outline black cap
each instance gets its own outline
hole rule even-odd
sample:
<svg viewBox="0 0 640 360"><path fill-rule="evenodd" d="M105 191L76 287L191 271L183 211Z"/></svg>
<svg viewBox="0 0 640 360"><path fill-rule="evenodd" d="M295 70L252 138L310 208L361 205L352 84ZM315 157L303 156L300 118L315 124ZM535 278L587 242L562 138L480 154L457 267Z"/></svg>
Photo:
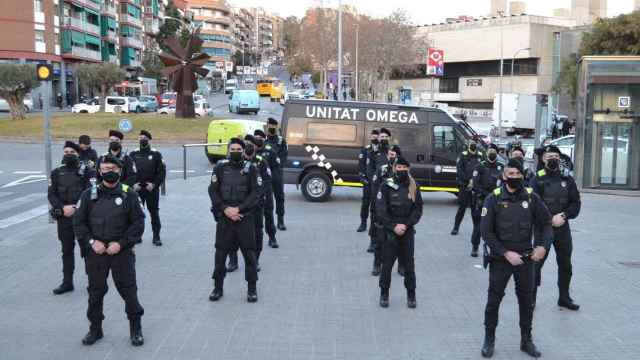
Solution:
<svg viewBox="0 0 640 360"><path fill-rule="evenodd" d="M71 141L66 141L64 145L63 149L66 148L71 148L75 150L76 152L80 152L80 148L79 148L78 144L75 143Z"/></svg>
<svg viewBox="0 0 640 360"><path fill-rule="evenodd" d="M252 143L255 144L255 140L254 136L253 136L249 134L247 134L246 136L245 134L244 140Z"/></svg>
<svg viewBox="0 0 640 360"><path fill-rule="evenodd" d="M116 137L120 139L121 140L123 140L124 136L123 133L117 130L110 130L109 133L109 137Z"/></svg>
<svg viewBox="0 0 640 360"><path fill-rule="evenodd" d="M402 155L401 149L399 145L394 145L389 149L392 151L396 153L398 157Z"/></svg>
<svg viewBox="0 0 640 360"><path fill-rule="evenodd" d="M381 128L379 132L380 132L380 134L384 133L388 135L389 136L391 136L391 132L387 129L385 128Z"/></svg>
<svg viewBox="0 0 640 360"><path fill-rule="evenodd" d="M371 132L371 135L379 135L379 131L377 129L373 129Z"/></svg>
<svg viewBox="0 0 640 360"><path fill-rule="evenodd" d="M123 166L122 162L116 157L110 154L103 156L100 163L107 163L114 164L120 168L124 167Z"/></svg>
<svg viewBox="0 0 640 360"><path fill-rule="evenodd" d="M256 129L254 132L254 136L260 136L264 138L266 137L266 135L263 130L259 129Z"/></svg>
<svg viewBox="0 0 640 360"><path fill-rule="evenodd" d="M150 132L146 130L141 130L140 133L140 135L145 136L150 140L152 140L152 136Z"/></svg>
<svg viewBox="0 0 640 360"><path fill-rule="evenodd" d="M559 148L557 146L553 145L547 145L549 146L545 147L544 153L557 153L559 156L561 153L561 152Z"/></svg>
<svg viewBox="0 0 640 360"><path fill-rule="evenodd" d="M229 144L228 145L229 147L234 144L236 144L240 145L243 149L245 148L245 144L243 140L239 138L235 137L229 140Z"/></svg>
<svg viewBox="0 0 640 360"><path fill-rule="evenodd" d="M395 165L400 165L411 166L408 160L407 160L403 157L402 156L398 156L395 162Z"/></svg>
<svg viewBox="0 0 640 360"><path fill-rule="evenodd" d="M91 143L91 138L87 135L81 135L79 138L79 144L88 145L92 144Z"/></svg>
<svg viewBox="0 0 640 360"><path fill-rule="evenodd" d="M268 120L268 124L271 125L278 125L278 121L274 118L273 117L269 117Z"/></svg>
<svg viewBox="0 0 640 360"><path fill-rule="evenodd" d="M506 166L508 168L514 168L518 169L520 173L524 175L524 168L522 159L510 158Z"/></svg>

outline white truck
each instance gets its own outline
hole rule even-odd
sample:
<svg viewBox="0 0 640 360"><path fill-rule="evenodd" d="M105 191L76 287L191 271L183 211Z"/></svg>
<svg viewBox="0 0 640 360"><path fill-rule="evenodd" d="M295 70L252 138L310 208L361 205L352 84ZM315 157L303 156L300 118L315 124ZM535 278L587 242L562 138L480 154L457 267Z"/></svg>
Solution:
<svg viewBox="0 0 640 360"><path fill-rule="evenodd" d="M503 103L502 110L502 132L508 135L512 135L516 134L520 135L529 136L535 134L535 127L537 100L535 95L524 95L520 94L502 93L502 99ZM496 93L493 104L492 126L497 134L499 126L499 109L500 95Z"/></svg>

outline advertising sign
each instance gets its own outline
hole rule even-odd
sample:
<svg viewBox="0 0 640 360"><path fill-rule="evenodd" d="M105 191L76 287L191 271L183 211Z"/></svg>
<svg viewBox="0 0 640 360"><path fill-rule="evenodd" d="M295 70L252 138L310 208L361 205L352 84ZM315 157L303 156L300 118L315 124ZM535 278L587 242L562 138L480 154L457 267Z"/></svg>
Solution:
<svg viewBox="0 0 640 360"><path fill-rule="evenodd" d="M444 51L439 49L429 48L428 50L427 73L427 75L436 76L444 76Z"/></svg>

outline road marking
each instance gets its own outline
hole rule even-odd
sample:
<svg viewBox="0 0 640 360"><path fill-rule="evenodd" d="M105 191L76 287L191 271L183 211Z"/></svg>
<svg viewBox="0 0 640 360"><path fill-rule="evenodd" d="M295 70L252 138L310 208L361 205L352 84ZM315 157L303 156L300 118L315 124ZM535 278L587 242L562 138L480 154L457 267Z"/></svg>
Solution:
<svg viewBox="0 0 640 360"><path fill-rule="evenodd" d="M36 193L34 194L30 194L22 197L16 198L3 202L0 206L0 212L8 210L18 206L38 200L43 201L46 199L45 195L41 193Z"/></svg>
<svg viewBox="0 0 640 360"><path fill-rule="evenodd" d="M181 170L171 170L168 172L173 173L182 173L185 171ZM187 170L187 173L194 173L197 171L193 170Z"/></svg>
<svg viewBox="0 0 640 360"><path fill-rule="evenodd" d="M19 179L4 185L0 187L0 189L21 185L38 182L47 180L47 177L44 175L29 175L27 176Z"/></svg>
<svg viewBox="0 0 640 360"><path fill-rule="evenodd" d="M15 225L35 218L41 216L45 214L49 211L49 205L42 205L32 209L1 220L0 221L0 229L5 229L13 225Z"/></svg>
<svg viewBox="0 0 640 360"><path fill-rule="evenodd" d="M40 171L14 171L13 174L28 175L38 174L42 174L44 172Z"/></svg>

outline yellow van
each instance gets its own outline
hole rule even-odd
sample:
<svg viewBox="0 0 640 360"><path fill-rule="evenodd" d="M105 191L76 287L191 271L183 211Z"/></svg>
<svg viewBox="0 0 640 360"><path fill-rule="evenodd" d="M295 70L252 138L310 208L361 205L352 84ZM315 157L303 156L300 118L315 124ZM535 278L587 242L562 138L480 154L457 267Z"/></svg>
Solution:
<svg viewBox="0 0 640 360"><path fill-rule="evenodd" d="M271 90L270 95L270 101L273 102L280 102L280 100L284 98L285 91L286 91L285 87L283 83L274 83Z"/></svg>
<svg viewBox="0 0 640 360"><path fill-rule="evenodd" d="M257 129L265 130L265 123L261 121L238 119L223 119L219 120L214 120L210 122L207 134L207 144L221 144L218 146L205 146L205 153L210 163L214 163L221 159L226 158L227 154L227 144L230 139L234 137L244 138L245 134L252 134Z"/></svg>
<svg viewBox="0 0 640 360"><path fill-rule="evenodd" d="M265 79L258 80L256 84L256 92L257 90L260 96L270 96L274 80L270 78L263 78Z"/></svg>

